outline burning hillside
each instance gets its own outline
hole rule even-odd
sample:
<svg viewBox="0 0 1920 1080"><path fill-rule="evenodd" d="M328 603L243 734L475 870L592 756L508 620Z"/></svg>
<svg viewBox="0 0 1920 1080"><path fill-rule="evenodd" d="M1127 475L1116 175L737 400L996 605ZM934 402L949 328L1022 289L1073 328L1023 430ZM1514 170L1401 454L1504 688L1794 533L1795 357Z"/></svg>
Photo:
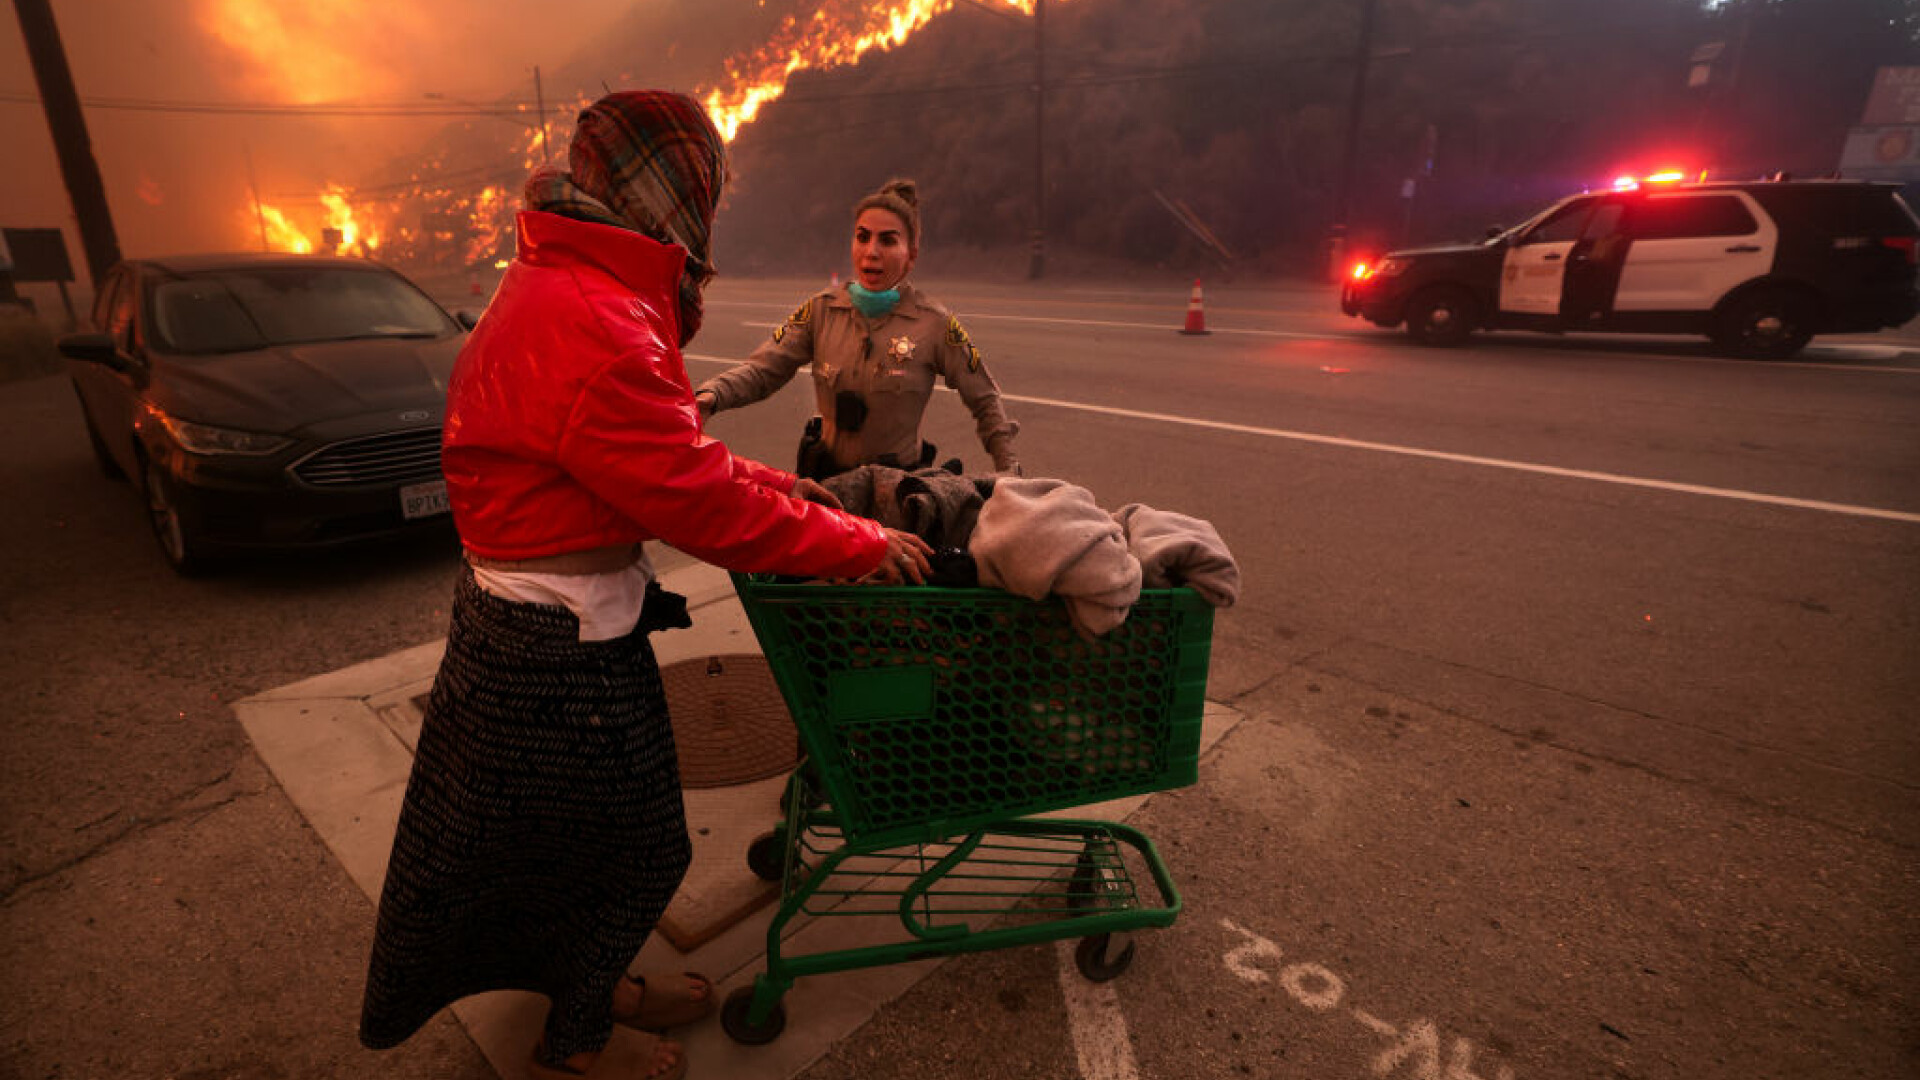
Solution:
<svg viewBox="0 0 1920 1080"><path fill-rule="evenodd" d="M393 261L441 266L493 264L507 253L520 178L548 156L544 140L551 137L560 151L575 114L592 99L586 93L550 100L538 93L534 102L519 100L472 106L473 114L510 123L489 126L472 121L452 125L420 150L404 182L359 187L332 176L312 205L290 204L255 193L255 205L236 210L236 220L266 248L296 251L329 250L380 255ZM764 44L725 59L720 76L694 90L730 142L765 106L782 95L795 73L854 65L870 52L896 47L961 0L820 0L784 17ZM278 92L301 102L321 101L324 87L347 85L370 87L348 53L311 43L340 39L329 35L352 0L310 5L298 16L247 0L210 0L203 21L220 39L281 79ZM1010 14L1031 14L1033 0L981 0Z"/></svg>

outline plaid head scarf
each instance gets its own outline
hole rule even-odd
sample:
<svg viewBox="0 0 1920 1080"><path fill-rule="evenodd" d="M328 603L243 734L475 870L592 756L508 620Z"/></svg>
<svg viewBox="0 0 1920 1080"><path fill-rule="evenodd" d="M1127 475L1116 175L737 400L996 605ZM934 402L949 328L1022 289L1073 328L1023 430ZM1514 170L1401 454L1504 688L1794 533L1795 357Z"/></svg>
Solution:
<svg viewBox="0 0 1920 1080"><path fill-rule="evenodd" d="M545 166L529 177L525 191L527 207L632 230L662 242L681 245L689 255L679 287L681 345L687 344L699 328L702 314L701 289L713 275L710 250L711 225L725 180L725 144L701 104L687 95L665 91L628 91L609 94L580 113L569 153L569 172Z"/></svg>

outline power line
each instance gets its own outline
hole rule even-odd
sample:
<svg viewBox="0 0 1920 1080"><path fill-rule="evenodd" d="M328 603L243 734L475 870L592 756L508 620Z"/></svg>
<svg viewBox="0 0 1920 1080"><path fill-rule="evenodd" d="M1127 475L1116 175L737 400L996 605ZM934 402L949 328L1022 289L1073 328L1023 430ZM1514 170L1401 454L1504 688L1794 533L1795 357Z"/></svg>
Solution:
<svg viewBox="0 0 1920 1080"><path fill-rule="evenodd" d="M497 106L473 106L432 102L422 104L408 103L331 103L297 104L250 102L200 102L154 99L122 98L86 98L80 104L92 109L197 114L218 114L388 118L392 117L453 118L482 116L520 119L523 113L534 113L532 103L504 102ZM38 104L38 96L15 93L0 93L0 103L19 104Z"/></svg>

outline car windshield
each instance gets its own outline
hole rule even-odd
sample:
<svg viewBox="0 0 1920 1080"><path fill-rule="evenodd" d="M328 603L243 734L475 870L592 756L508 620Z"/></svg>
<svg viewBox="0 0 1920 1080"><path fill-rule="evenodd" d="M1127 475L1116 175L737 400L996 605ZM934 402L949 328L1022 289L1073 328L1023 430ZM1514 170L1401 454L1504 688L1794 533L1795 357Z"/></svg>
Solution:
<svg viewBox="0 0 1920 1080"><path fill-rule="evenodd" d="M1512 241L1559 208L1566 200L1562 200L1546 207L1518 224L1504 229L1482 241L1483 246L1495 246Z"/></svg>
<svg viewBox="0 0 1920 1080"><path fill-rule="evenodd" d="M426 296L399 276L382 270L341 267L264 267L195 274L161 282L154 290L152 300L156 335L169 350L184 353L220 353L282 345L380 337L435 337L456 329L446 314Z"/></svg>

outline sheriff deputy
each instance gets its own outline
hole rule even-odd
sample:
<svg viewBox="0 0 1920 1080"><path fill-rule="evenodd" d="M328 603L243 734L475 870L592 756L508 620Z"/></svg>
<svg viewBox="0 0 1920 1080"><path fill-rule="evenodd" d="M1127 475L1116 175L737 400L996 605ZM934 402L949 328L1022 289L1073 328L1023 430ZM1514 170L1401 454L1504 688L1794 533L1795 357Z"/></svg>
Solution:
<svg viewBox="0 0 1920 1080"><path fill-rule="evenodd" d="M936 450L920 436L920 423L938 377L958 393L975 418L977 435L999 473L1018 474L1021 469L1012 444L1019 425L1006 417L999 389L965 328L949 310L904 280L917 258L920 223L916 186L912 180L893 180L857 203L852 241L853 278L845 285L826 289L803 302L745 362L703 383L694 394L703 416L761 401L783 387L803 367L811 365L819 411L802 437L797 474L818 480L871 462L910 470L932 465Z"/></svg>

